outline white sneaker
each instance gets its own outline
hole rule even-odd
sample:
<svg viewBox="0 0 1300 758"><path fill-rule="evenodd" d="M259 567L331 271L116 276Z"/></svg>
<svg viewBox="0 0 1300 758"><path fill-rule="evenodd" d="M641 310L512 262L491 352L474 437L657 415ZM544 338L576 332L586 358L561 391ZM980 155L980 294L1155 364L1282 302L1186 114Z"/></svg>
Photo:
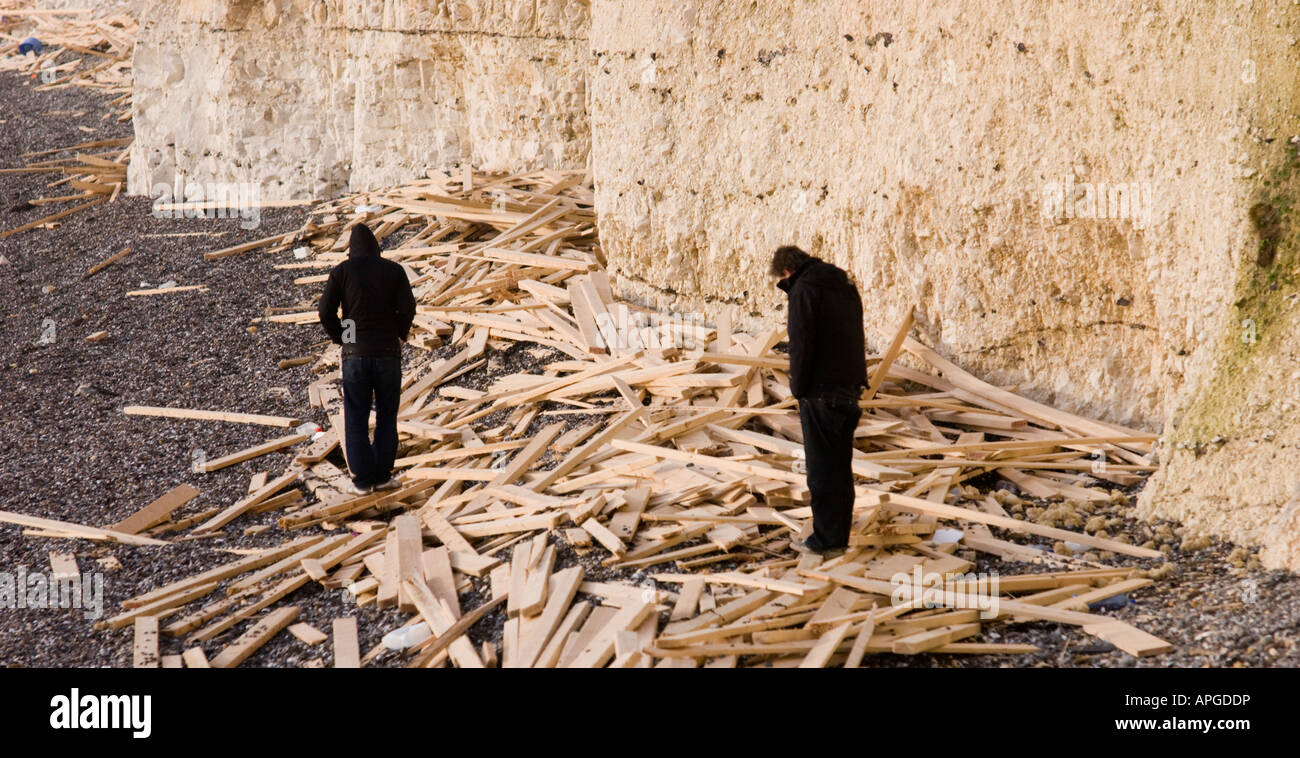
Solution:
<svg viewBox="0 0 1300 758"><path fill-rule="evenodd" d="M346 488L346 492L356 495L362 496L371 494L372 488L368 487L362 488L350 481Z"/></svg>
<svg viewBox="0 0 1300 758"><path fill-rule="evenodd" d="M373 490L380 490L384 491L400 489L403 486L401 481L396 476L392 476L387 481L377 484L372 487Z"/></svg>

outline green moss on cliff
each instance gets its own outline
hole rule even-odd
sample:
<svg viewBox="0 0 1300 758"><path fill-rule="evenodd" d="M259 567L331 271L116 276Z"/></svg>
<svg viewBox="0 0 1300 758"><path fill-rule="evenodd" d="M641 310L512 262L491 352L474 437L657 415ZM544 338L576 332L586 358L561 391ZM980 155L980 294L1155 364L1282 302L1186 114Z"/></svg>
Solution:
<svg viewBox="0 0 1300 758"><path fill-rule="evenodd" d="M1232 320L1220 338L1218 365L1214 379L1203 386L1199 394L1186 410L1174 433L1174 442L1194 445L1204 443L1218 437L1229 437L1253 426L1254 410L1246 405L1257 362L1272 350L1280 349L1282 316L1288 304L1287 296L1300 292L1300 252L1296 237L1300 227L1295 200L1300 197L1300 155L1295 144L1284 145L1281 163L1268 179L1260 183L1248 213L1256 242L1254 250L1243 250L1239 260Z"/></svg>

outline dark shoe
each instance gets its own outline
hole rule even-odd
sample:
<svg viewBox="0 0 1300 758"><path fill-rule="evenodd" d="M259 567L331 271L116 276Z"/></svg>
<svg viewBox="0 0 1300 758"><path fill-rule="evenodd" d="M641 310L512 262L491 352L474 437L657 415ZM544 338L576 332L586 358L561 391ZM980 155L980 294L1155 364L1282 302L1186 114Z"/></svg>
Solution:
<svg viewBox="0 0 1300 758"><path fill-rule="evenodd" d="M825 557L835 557L844 552L844 547L831 548L822 545L815 536L811 536L804 540L796 540L791 542L791 546L798 552L805 554L819 555Z"/></svg>

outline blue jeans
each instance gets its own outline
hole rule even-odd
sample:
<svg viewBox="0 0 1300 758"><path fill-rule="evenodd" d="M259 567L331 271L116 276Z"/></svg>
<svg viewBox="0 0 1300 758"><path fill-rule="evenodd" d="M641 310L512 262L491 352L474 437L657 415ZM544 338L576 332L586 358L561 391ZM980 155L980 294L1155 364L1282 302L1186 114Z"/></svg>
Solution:
<svg viewBox="0 0 1300 758"><path fill-rule="evenodd" d="M368 487L387 481L391 476L397 448L397 414L400 398L401 376L401 359L397 357L375 357L363 356L344 358L342 371L343 383L345 440L347 459L355 484L360 487ZM370 438L369 419L372 406L377 414L373 443Z"/></svg>

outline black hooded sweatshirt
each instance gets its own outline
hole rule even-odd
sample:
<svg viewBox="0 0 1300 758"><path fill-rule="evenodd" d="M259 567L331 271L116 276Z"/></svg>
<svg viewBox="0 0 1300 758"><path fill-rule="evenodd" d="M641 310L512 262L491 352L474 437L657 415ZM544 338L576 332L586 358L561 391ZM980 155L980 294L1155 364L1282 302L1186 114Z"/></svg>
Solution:
<svg viewBox="0 0 1300 758"><path fill-rule="evenodd" d="M363 224L357 224L351 231L348 258L331 271L318 307L319 321L334 343L343 345L343 357L377 356L401 357L401 342L407 338L416 310L414 296L405 271L398 263L382 258L377 240L371 230ZM351 319L355 325L355 340L344 341L345 331L337 312L341 303L343 320Z"/></svg>
<svg viewBox="0 0 1300 758"><path fill-rule="evenodd" d="M862 303L857 289L842 269L818 259L812 259L801 265L798 270L777 285L789 295L788 334L791 393L798 398L833 388L855 391L866 383L866 366Z"/></svg>

